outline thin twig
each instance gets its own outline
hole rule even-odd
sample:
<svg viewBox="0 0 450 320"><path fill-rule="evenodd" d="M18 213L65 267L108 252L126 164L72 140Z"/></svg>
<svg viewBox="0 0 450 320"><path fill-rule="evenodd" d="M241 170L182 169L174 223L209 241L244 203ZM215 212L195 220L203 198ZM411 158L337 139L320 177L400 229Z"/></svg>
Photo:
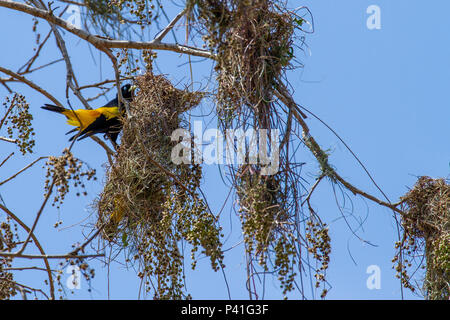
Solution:
<svg viewBox="0 0 450 320"><path fill-rule="evenodd" d="M21 74L23 74L31 72L30 69L32 65L38 57L40 53L41 50L49 38L51 34L51 30L40 44L36 51L36 52L22 67L18 69L18 73ZM23 67L24 68L26 67L25 71L22 72Z"/></svg>
<svg viewBox="0 0 450 320"><path fill-rule="evenodd" d="M33 162L26 166L22 169L7 179L3 181L0 182L0 186L4 184L18 176L21 173L33 166L34 164L43 159L47 159L49 157L45 156L43 156L33 161Z"/></svg>
<svg viewBox="0 0 450 320"><path fill-rule="evenodd" d="M3 117L0 121L0 129L1 129L9 114L12 110L14 107L15 101L17 96L15 95L14 95L11 102L10 101L10 105L5 113Z"/></svg>
<svg viewBox="0 0 450 320"><path fill-rule="evenodd" d="M3 141L12 143L16 143L17 141L17 139L12 139L0 136L0 141Z"/></svg>
<svg viewBox="0 0 450 320"><path fill-rule="evenodd" d="M5 268L2 270L11 271L21 271L34 270L43 271L47 272L47 269L33 266L34 267L17 267ZM57 270L51 270L55 272Z"/></svg>
<svg viewBox="0 0 450 320"><path fill-rule="evenodd" d="M181 12L169 23L165 29L164 29L155 37L154 42L161 42L162 39L166 36L169 31L171 31L174 26L182 16L184 16L187 11L187 8L186 8Z"/></svg>
<svg viewBox="0 0 450 320"><path fill-rule="evenodd" d="M106 144L105 142L104 142L99 138L95 136L91 136L92 139L96 142L102 147L105 149L107 157L109 162L111 166L113 162L112 160L112 156L116 155L115 154Z"/></svg>
<svg viewBox="0 0 450 320"><path fill-rule="evenodd" d="M1 204L0 205L0 209L1 209L10 217L15 221L27 232L31 235L31 238L41 254L41 255L45 255L45 252L42 247L40 243L33 233L29 232L31 231L29 227L11 211ZM47 273L49 280L50 291L50 295L52 299L55 299L55 290L50 266L47 258L43 259L47 272Z"/></svg>
<svg viewBox="0 0 450 320"><path fill-rule="evenodd" d="M31 292L39 292L44 295L48 300L49 298L45 292L40 289L33 288L19 283L15 281L10 280L5 278L0 278L1 281L5 281L10 283L17 287L19 287L19 292L21 287L29 290L29 294ZM54 299L53 297L52 299Z"/></svg>
<svg viewBox="0 0 450 320"><path fill-rule="evenodd" d="M13 152L8 156L0 163L0 167L2 167L14 154L14 152Z"/></svg>
<svg viewBox="0 0 450 320"><path fill-rule="evenodd" d="M307 196L303 202L302 201L301 206L303 206L305 202L309 201L314 191L317 187L320 182L325 176L323 173L322 175L318 177L314 184L311 188Z"/></svg>
<svg viewBox="0 0 450 320"><path fill-rule="evenodd" d="M40 66L30 70L27 72L25 73L29 73L28 74L38 70L42 69L59 62L64 60L62 59L64 58L60 58L60 59L55 60Z"/></svg>
<svg viewBox="0 0 450 320"><path fill-rule="evenodd" d="M303 130L303 137L306 145L310 150L322 166L325 159L322 155L326 155L314 138L310 134L310 130L306 123L303 119L302 112L284 87L278 85L279 90L275 91L275 95L291 110L301 126ZM355 187L340 176L335 170L330 167L328 163L324 163L328 168L326 173L330 178L338 181L354 194L358 194L381 205L393 210L399 214L404 215L404 212L399 209L394 205L383 201Z"/></svg>
<svg viewBox="0 0 450 320"><path fill-rule="evenodd" d="M87 6L87 4L82 2L73 1L69 0L60 0L58 1L62 2L75 5L80 6Z"/></svg>
<svg viewBox="0 0 450 320"><path fill-rule="evenodd" d="M110 79L106 79L106 80L96 83L88 85L81 86L77 89L79 90L83 90L89 88L96 88L105 84L113 83L117 80ZM121 81L125 80L129 80L134 78L132 77L124 77L120 79Z"/></svg>
<svg viewBox="0 0 450 320"><path fill-rule="evenodd" d="M403 216L405 215L405 213L394 205L390 203L385 202L361 190L355 187L348 182L335 172L334 175L337 181L338 181L354 194L358 194L381 205L391 209Z"/></svg>
<svg viewBox="0 0 450 320"><path fill-rule="evenodd" d="M19 254L23 253L27 246L29 241L33 234L41 215L49 199L49 198L53 191L53 188L56 182L56 176L54 175L52 179L52 182L48 188L48 190L43 202L38 212L37 212L35 220L22 247L20 248L18 252ZM69 153L70 152L79 135L81 132L80 130L70 145L68 149Z"/></svg>
<svg viewBox="0 0 450 320"><path fill-rule="evenodd" d="M53 96L39 86L37 85L33 82L15 72L0 66L0 71L11 76L12 77L17 79L39 92L45 96L58 106L62 107L62 104Z"/></svg>
<svg viewBox="0 0 450 320"><path fill-rule="evenodd" d="M84 251L85 247L101 232L106 224L107 223L105 223L96 230L92 236L85 241L82 245L78 247L74 250L69 253L71 255L77 255L79 251Z"/></svg>
<svg viewBox="0 0 450 320"><path fill-rule="evenodd" d="M102 254L95 254L79 255L68 253L70 254L52 255L38 255L26 254L18 253L4 252L0 252L0 256L12 258L38 259L81 259L90 258L103 257L106 255Z"/></svg>
<svg viewBox="0 0 450 320"><path fill-rule="evenodd" d="M85 40L100 49L100 48L145 49L164 50L208 58L214 58L214 55L209 51L193 47L176 44L162 43L154 40L147 42L119 40L111 40L91 34L83 30L78 28L62 19L55 16L52 11L45 10L36 8L26 4L8 0L0 0L0 7L4 7L23 12L46 20L51 23L61 27L68 31Z"/></svg>

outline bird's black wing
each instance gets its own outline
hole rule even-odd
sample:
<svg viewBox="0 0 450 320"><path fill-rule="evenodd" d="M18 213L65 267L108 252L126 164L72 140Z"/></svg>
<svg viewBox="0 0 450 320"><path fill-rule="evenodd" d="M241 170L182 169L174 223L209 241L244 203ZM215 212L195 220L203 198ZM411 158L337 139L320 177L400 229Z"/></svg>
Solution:
<svg viewBox="0 0 450 320"><path fill-rule="evenodd" d="M75 128L67 132L66 135L70 134L79 130L78 126L77 128Z"/></svg>
<svg viewBox="0 0 450 320"><path fill-rule="evenodd" d="M59 113L63 113L63 112L67 111L67 109L54 105L48 104L46 104L40 108L50 111Z"/></svg>
<svg viewBox="0 0 450 320"><path fill-rule="evenodd" d="M108 119L102 114L87 127L78 134L71 137L69 140L71 141L78 135L77 140L81 140L91 136L98 133L103 133L108 134L111 140L115 143L120 132L122 128L122 124L121 120L117 117L115 117ZM101 107L118 107L118 97L116 97ZM127 92L126 98L132 97L128 94L129 88Z"/></svg>
<svg viewBox="0 0 450 320"><path fill-rule="evenodd" d="M115 117L108 119L102 114L93 122L81 132L77 140L81 140L91 136L98 133L106 133L110 134L111 139L115 141L121 129L122 124L119 118Z"/></svg>
<svg viewBox="0 0 450 320"><path fill-rule="evenodd" d="M114 145L115 143L116 145L116 141L120 132L121 131L114 131L116 132L111 132L107 133L108 137L110 138Z"/></svg>
<svg viewBox="0 0 450 320"><path fill-rule="evenodd" d="M118 105L118 99L117 97L113 99L107 103L103 106L101 107L117 107Z"/></svg>
<svg viewBox="0 0 450 320"><path fill-rule="evenodd" d="M73 136L68 140L71 141L78 135L80 137L90 132L98 130L102 130L106 128L107 122L108 121L105 115L103 114L102 114L96 118L91 124L84 129L78 134ZM100 131L96 132L93 133L95 133L102 132ZM76 139L79 140L79 139L80 138Z"/></svg>

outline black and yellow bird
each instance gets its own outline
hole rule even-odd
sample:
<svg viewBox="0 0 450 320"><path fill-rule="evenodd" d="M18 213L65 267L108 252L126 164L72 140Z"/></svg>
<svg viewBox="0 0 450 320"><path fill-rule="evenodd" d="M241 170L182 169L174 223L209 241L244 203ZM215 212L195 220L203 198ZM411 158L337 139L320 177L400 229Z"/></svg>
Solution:
<svg viewBox="0 0 450 320"><path fill-rule="evenodd" d="M118 136L122 127L120 116L123 115L125 110L122 103L119 109L119 100L118 95L115 98L103 106L99 108L91 110L87 109L81 109L73 110L60 107L55 105L46 104L40 108L62 114L66 116L68 124L76 127L76 128L66 133L69 134L78 131L80 131L69 139L69 142L76 138L79 140L86 138L94 134L103 133L107 135L115 145ZM129 84L125 84L121 89L122 97L128 101L131 101L133 96L133 87Z"/></svg>

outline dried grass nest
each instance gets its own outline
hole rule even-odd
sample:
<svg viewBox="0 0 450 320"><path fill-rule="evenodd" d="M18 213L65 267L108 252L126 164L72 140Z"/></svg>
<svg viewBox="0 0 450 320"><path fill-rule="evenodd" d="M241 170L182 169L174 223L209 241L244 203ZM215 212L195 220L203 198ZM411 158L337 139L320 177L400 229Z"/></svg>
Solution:
<svg viewBox="0 0 450 320"><path fill-rule="evenodd" d="M450 186L445 179L434 179L424 176L419 178L413 189L411 190L402 198L405 214L402 220L402 225L405 231L406 241L403 250L407 255L412 257L417 256L419 251L425 251L426 261L426 275L424 283L424 288L427 298L432 299L450 299Z"/></svg>
<svg viewBox="0 0 450 320"><path fill-rule="evenodd" d="M404 217L403 222L404 226L410 235L427 239L438 237L443 233L449 233L450 229L450 185L446 183L445 179L433 179L425 176L420 177L414 188L407 193L402 199L407 213Z"/></svg>
<svg viewBox="0 0 450 320"><path fill-rule="evenodd" d="M171 150L175 143L171 141L171 134L175 129L188 126L183 119L183 113L199 104L202 97L200 94L178 89L173 86L164 76L148 72L144 75L136 78L137 92L129 107L132 118L124 121L121 142L114 162L109 171L104 189L97 204L98 214L98 225L107 224L104 228L107 239L112 240L116 234L126 226L128 230L150 224L161 219L161 214L168 197L172 197L179 193L179 188L167 174L172 173L188 187L196 188L190 184L196 179L192 175L194 168L184 165L176 165L171 162Z"/></svg>
<svg viewBox="0 0 450 320"><path fill-rule="evenodd" d="M200 30L210 50L216 54L216 70L218 83L217 100L218 116L225 126L231 125L236 116L246 118L248 112L252 113L259 126L269 128L271 115L273 111L273 94L279 83L286 69L292 67L294 54L295 40L294 32L296 28L300 28L303 20L274 1L266 0L245 1L231 0L207 1L189 0L187 5L195 19L199 22Z"/></svg>

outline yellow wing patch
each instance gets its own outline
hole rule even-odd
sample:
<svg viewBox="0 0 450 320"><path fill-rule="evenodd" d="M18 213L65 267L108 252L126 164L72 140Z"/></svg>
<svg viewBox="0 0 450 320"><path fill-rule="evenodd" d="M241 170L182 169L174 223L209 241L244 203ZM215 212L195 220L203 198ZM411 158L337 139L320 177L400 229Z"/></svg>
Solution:
<svg viewBox="0 0 450 320"><path fill-rule="evenodd" d="M78 127L82 130L89 126L93 122L102 114L108 119L119 116L119 112L117 107L103 107L94 110L90 110L80 109L72 111L73 110L68 110L62 113L67 117L67 124Z"/></svg>

